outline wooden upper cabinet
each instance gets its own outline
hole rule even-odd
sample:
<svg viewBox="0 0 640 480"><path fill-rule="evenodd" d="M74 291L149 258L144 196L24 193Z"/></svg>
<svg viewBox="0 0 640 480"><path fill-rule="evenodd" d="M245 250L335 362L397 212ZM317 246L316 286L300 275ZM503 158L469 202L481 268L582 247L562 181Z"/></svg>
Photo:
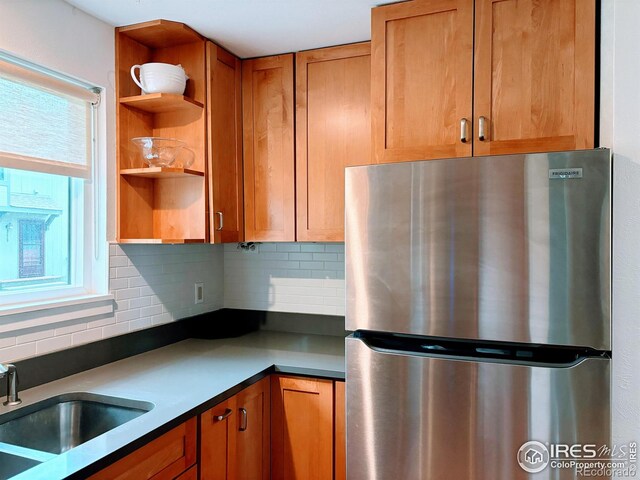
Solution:
<svg viewBox="0 0 640 480"><path fill-rule="evenodd" d="M474 124L476 129L481 116L485 118L485 140L480 142L477 129L474 140L474 155L483 155L594 148L595 70L595 0L476 0L476 27Z"/></svg>
<svg viewBox="0 0 640 480"><path fill-rule="evenodd" d="M239 242L243 240L243 217L242 126L241 77L241 60L211 42L207 42L207 85L208 89L207 102L208 149L209 169L209 216L210 238L213 243Z"/></svg>
<svg viewBox="0 0 640 480"><path fill-rule="evenodd" d="M329 380L280 376L273 375L271 379L271 396L272 408L271 417L272 467L271 472L272 478L280 480L324 480L333 479L333 382Z"/></svg>
<svg viewBox="0 0 640 480"><path fill-rule="evenodd" d="M375 163L467 156L473 154L471 145L473 52L473 0L415 0L372 9L371 23L372 77L372 140ZM466 142L461 141L461 119L468 119Z"/></svg>
<svg viewBox="0 0 640 480"><path fill-rule="evenodd" d="M242 71L243 120L245 222L245 241L295 241L294 146L293 54L243 60Z"/></svg>
<svg viewBox="0 0 640 480"><path fill-rule="evenodd" d="M370 164L371 160L370 88L371 78L370 42L355 44L296 53L296 185L297 241L344 241L344 170L347 166Z"/></svg>

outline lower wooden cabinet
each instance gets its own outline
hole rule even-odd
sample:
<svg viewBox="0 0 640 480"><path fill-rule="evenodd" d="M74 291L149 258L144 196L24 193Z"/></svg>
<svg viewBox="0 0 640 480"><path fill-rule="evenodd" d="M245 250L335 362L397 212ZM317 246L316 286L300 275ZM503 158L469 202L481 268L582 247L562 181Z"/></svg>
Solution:
<svg viewBox="0 0 640 480"><path fill-rule="evenodd" d="M265 378L209 410L200 416L201 453L200 464L200 479L205 480L269 480L270 474L269 450L270 412L269 378Z"/></svg>
<svg viewBox="0 0 640 480"><path fill-rule="evenodd" d="M270 480L342 480L346 479L345 454L345 382L284 375L271 375L255 383L195 418L191 419L92 476L89 480ZM200 462L196 465L198 420L200 440Z"/></svg>
<svg viewBox="0 0 640 480"><path fill-rule="evenodd" d="M333 405L333 381L329 380L274 375L271 379L271 400L272 404L271 419L271 471L273 480L325 480L333 478L333 423L334 410Z"/></svg>
<svg viewBox="0 0 640 480"><path fill-rule="evenodd" d="M345 381L336 381L334 393L334 443L335 447L334 462L334 480L346 480L346 422L345 385Z"/></svg>
<svg viewBox="0 0 640 480"><path fill-rule="evenodd" d="M90 477L90 480L139 480L143 479L164 480L170 480L178 478L182 480L190 480L195 479L196 460L197 424L196 418L192 418L186 422Z"/></svg>

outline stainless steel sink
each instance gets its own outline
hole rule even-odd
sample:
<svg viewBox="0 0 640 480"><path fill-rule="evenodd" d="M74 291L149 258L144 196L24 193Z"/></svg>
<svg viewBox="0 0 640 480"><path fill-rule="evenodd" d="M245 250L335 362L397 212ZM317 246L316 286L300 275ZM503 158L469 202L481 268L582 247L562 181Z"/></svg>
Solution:
<svg viewBox="0 0 640 480"><path fill-rule="evenodd" d="M37 465L42 462L39 461L3 452L0 452L0 479L7 479Z"/></svg>
<svg viewBox="0 0 640 480"><path fill-rule="evenodd" d="M153 408L151 403L85 393L72 393L53 397L0 416L0 442L52 454L59 454L77 446L141 415ZM5 462L0 457L0 466Z"/></svg>

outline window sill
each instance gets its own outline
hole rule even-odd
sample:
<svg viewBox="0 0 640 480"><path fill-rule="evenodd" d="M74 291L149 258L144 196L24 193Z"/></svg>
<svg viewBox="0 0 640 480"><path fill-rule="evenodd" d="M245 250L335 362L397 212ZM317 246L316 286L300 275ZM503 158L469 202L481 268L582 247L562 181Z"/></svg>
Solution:
<svg viewBox="0 0 640 480"><path fill-rule="evenodd" d="M0 334L17 330L59 323L82 318L112 314L114 309L113 302L114 296L110 294L90 294L36 302L30 302L0 306Z"/></svg>

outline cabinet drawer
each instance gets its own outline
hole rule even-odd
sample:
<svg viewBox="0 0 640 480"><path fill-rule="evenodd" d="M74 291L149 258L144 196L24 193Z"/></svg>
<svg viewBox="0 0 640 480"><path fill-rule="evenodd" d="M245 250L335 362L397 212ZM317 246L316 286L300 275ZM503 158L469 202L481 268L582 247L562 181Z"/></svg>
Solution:
<svg viewBox="0 0 640 480"><path fill-rule="evenodd" d="M138 480L142 479L167 480L173 479L196 463L196 417L184 423L134 452L92 476L89 480ZM184 479L193 478L188 476Z"/></svg>

